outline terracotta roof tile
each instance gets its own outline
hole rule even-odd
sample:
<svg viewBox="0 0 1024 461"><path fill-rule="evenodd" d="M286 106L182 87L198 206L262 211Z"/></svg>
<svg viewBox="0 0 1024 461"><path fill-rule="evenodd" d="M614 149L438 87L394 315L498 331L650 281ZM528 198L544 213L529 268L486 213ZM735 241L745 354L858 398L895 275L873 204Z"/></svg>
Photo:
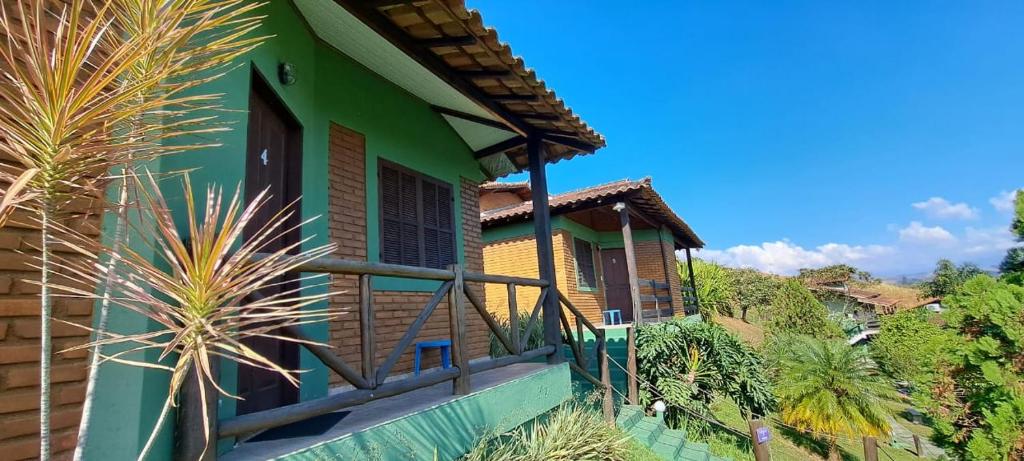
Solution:
<svg viewBox="0 0 1024 461"><path fill-rule="evenodd" d="M590 202L598 203L607 198L629 195L635 206L643 211L649 216L662 220L672 231L675 236L697 248L702 248L704 243L681 217L673 211L653 188L650 177L639 180L621 180L552 196L549 197L549 206L553 215L571 208L576 210L576 205L583 205ZM516 205L484 211L481 215L481 221L485 228L503 223L523 220L527 220L532 217L533 201L527 201Z"/></svg>

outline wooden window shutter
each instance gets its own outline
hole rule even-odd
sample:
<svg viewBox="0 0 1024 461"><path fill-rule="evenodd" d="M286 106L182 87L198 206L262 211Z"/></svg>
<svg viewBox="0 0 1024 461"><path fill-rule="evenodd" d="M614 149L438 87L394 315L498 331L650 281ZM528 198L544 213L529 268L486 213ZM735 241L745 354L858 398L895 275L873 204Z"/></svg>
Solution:
<svg viewBox="0 0 1024 461"><path fill-rule="evenodd" d="M389 163L382 161L379 167L381 229L381 261L385 263L436 268L444 268L456 262L455 247L455 225L453 191L451 186Z"/></svg>
<svg viewBox="0 0 1024 461"><path fill-rule="evenodd" d="M574 238L574 249L577 272L577 279L578 287L590 289L596 288L596 273L594 260L593 247L590 242L578 238Z"/></svg>

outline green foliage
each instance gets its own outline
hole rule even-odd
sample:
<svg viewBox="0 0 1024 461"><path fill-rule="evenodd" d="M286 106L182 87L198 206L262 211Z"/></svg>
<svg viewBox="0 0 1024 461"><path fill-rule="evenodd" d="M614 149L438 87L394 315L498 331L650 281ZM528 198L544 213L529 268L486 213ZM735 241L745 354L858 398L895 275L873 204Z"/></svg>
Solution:
<svg viewBox="0 0 1024 461"><path fill-rule="evenodd" d="M797 278L807 284L815 284L841 282L855 281L867 283L874 283L878 281L873 275L867 272L845 264L836 264L819 268L803 268L799 270Z"/></svg>
<svg viewBox="0 0 1024 461"><path fill-rule="evenodd" d="M765 322L770 333L777 334L795 334L811 336L817 338L838 338L844 336L838 324L830 319L828 309L802 284L796 280L791 279L786 281L778 291L768 310L769 319Z"/></svg>
<svg viewBox="0 0 1024 461"><path fill-rule="evenodd" d="M749 269L729 269L734 293L733 305L741 311L741 318L746 321L749 312L755 312L763 319L763 313L772 302L783 283L780 278L757 270Z"/></svg>
<svg viewBox="0 0 1024 461"><path fill-rule="evenodd" d="M935 322L931 321L935 315L923 309L911 310L882 317L880 333L870 342L870 350L874 359L884 371L895 379L909 382L916 385L926 385L932 381L932 375L941 358L954 340L949 332L944 330Z"/></svg>
<svg viewBox="0 0 1024 461"><path fill-rule="evenodd" d="M999 269L1003 274L1008 274L1020 272L1024 272L1024 247L1016 247L1014 248L1010 248L1000 264Z"/></svg>
<svg viewBox="0 0 1024 461"><path fill-rule="evenodd" d="M1016 192L1014 206L1015 211L1013 220L1011 224L1011 230L1016 236L1019 241L1024 241L1024 188Z"/></svg>
<svg viewBox="0 0 1024 461"><path fill-rule="evenodd" d="M733 285L730 277L729 270L718 264L697 259L693 260L694 277L697 287L697 296L701 315L707 318L713 318L717 313L732 316L732 301L734 293ZM682 280L689 280L689 272L685 264L677 261L677 270Z"/></svg>
<svg viewBox="0 0 1024 461"><path fill-rule="evenodd" d="M544 346L543 330L543 315L538 313L538 318L535 326L530 335L523 344L524 350L530 350L542 347ZM509 354L505 347L491 331L489 337L489 352L491 357L501 357ZM525 332L530 318L530 313L519 311L518 335L521 339ZM506 318L499 317L495 319L500 327L506 338L511 339L513 336L511 332L511 322Z"/></svg>
<svg viewBox="0 0 1024 461"><path fill-rule="evenodd" d="M841 434L855 439L865 435L879 436L888 433L889 426L881 400L892 393L887 382L883 380L863 348L855 348L837 340L820 340L804 336L790 338L782 350L779 374L776 386L783 421L799 430L827 434L830 454L839 453L835 437Z"/></svg>
<svg viewBox="0 0 1024 461"><path fill-rule="evenodd" d="M773 411L776 402L763 360L759 354L722 327L709 322L685 323L680 320L645 325L637 329L637 351L638 373L641 383L641 403L646 406L661 398L670 406L665 418L671 427L680 427L688 414L679 407L701 415L710 415L708 406L716 396L724 396L734 401L744 412L763 415Z"/></svg>
<svg viewBox="0 0 1024 461"><path fill-rule="evenodd" d="M944 297L955 293L965 282L973 277L985 273L980 268L973 264L967 263L957 266L951 261L947 259L938 260L932 279L921 284L922 295L926 297Z"/></svg>
<svg viewBox="0 0 1024 461"><path fill-rule="evenodd" d="M638 450L630 446L631 437L605 423L601 414L580 403L570 401L532 424L521 426L507 434L483 439L464 457L462 461L573 461L580 460L603 461L624 461L644 459L636 454Z"/></svg>
<svg viewBox="0 0 1024 461"><path fill-rule="evenodd" d="M960 337L948 357L948 365L940 368L941 374L930 392L929 410L936 419L939 435L966 459L1024 459L1024 288L981 275L971 279L955 294L946 298L944 303L949 309L946 315L948 327Z"/></svg>

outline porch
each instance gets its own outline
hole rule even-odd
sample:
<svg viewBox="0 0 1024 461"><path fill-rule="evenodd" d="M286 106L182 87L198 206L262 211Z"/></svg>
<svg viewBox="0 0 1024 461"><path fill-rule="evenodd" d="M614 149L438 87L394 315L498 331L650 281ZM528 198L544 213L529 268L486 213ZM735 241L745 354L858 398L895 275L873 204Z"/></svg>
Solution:
<svg viewBox="0 0 1024 461"><path fill-rule="evenodd" d="M384 398L267 431L239 443L234 450L222 457L224 461L262 459L431 459L436 449L439 459L456 459L469 450L485 429L498 433L507 431L553 408L571 396L568 365L529 362L471 373L471 392L465 396L453 395L450 384L445 382ZM531 399L521 399L524 394L529 394Z"/></svg>

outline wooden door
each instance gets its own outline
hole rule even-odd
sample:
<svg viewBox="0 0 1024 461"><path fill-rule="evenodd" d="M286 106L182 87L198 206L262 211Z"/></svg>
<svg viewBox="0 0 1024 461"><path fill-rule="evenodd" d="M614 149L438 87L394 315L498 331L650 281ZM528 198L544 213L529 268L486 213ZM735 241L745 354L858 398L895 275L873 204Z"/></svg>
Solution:
<svg viewBox="0 0 1024 461"><path fill-rule="evenodd" d="M261 190L268 189L269 199L245 230L250 235L272 219L276 213L299 197L301 154L299 125L258 75L254 75L251 92L246 155L246 198L251 201ZM257 367L238 365L238 395L243 398L237 405L237 414L244 414L298 402L298 390L277 373ZM270 338L253 338L245 342L250 348L288 369L298 369L298 347L293 343ZM297 230L269 244L264 251L275 251L299 238ZM289 284L265 288L259 294L265 297L289 288ZM297 207L292 226L299 219Z"/></svg>
<svg viewBox="0 0 1024 461"><path fill-rule="evenodd" d="M605 287L606 309L619 309L621 313L623 322L629 322L633 321L632 303L627 265L624 249L600 249L603 278Z"/></svg>

